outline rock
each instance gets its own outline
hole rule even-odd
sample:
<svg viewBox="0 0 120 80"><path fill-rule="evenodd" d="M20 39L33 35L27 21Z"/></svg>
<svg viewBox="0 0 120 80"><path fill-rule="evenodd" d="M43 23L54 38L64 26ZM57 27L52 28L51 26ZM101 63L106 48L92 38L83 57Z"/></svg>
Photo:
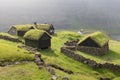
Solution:
<svg viewBox="0 0 120 80"><path fill-rule="evenodd" d="M59 78L55 75L52 75L52 79L50 80L57 80Z"/></svg>
<svg viewBox="0 0 120 80"><path fill-rule="evenodd" d="M50 73L53 75L55 75L55 73L54 69L50 68Z"/></svg>
<svg viewBox="0 0 120 80"><path fill-rule="evenodd" d="M45 68L53 75L55 75L55 73L54 69L53 69L49 66Z"/></svg>
<svg viewBox="0 0 120 80"><path fill-rule="evenodd" d="M112 80L109 78L102 78L102 77L98 80Z"/></svg>
<svg viewBox="0 0 120 80"><path fill-rule="evenodd" d="M20 62L15 62L15 64L20 64Z"/></svg>
<svg viewBox="0 0 120 80"><path fill-rule="evenodd" d="M63 80L70 80L69 77L66 76L61 79Z"/></svg>

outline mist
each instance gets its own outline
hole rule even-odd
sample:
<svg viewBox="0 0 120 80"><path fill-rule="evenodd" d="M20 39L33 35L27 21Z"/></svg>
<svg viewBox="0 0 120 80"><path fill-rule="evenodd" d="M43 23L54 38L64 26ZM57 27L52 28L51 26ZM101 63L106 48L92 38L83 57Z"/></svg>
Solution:
<svg viewBox="0 0 120 80"><path fill-rule="evenodd" d="M120 26L120 4L119 6L120 1L118 0L0 0L0 31L7 31L10 27L11 25L20 24L31 24L36 21L36 22L41 23L51 23L58 29L74 29L78 30L82 28L88 29L105 30L108 32L109 32L114 35L115 34L120 34L120 30L119 32Z"/></svg>

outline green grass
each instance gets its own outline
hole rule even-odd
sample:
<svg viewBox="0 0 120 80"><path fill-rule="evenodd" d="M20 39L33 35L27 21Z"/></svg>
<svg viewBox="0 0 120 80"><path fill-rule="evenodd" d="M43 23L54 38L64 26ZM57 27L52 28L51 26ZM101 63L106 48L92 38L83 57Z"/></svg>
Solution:
<svg viewBox="0 0 120 80"><path fill-rule="evenodd" d="M66 69L68 69L72 70L75 74L71 75L65 73L58 70L56 70L57 74L59 75L66 76L70 77L71 80L97 80L101 77L107 77L114 78L120 76L118 72L118 74L105 69L94 69L86 65L72 59L68 57L61 53L60 52L60 47L63 46L65 41L70 40L72 39L68 38L72 35L68 36L70 34L69 33L68 31L68 35L67 32L64 34L67 35L67 36L62 37L62 35L65 33L61 32L57 34L59 35L58 36L54 36L52 39L52 45L51 50L47 50L39 52L44 56L42 56L46 62L58 65ZM73 37L76 34L72 34ZM79 37L74 37L77 38Z"/></svg>
<svg viewBox="0 0 120 80"><path fill-rule="evenodd" d="M83 35L76 33L78 32L65 31L61 31L60 33L59 31L58 37L62 39L66 39L71 40L79 39L84 36L81 36Z"/></svg>
<svg viewBox="0 0 120 80"><path fill-rule="evenodd" d="M16 65L10 66L8 66L0 68L0 80L51 80L51 76L44 68L40 69L38 69L38 67L35 63L31 62L29 63Z"/></svg>
<svg viewBox="0 0 120 80"><path fill-rule="evenodd" d="M34 55L27 51L28 50L21 49L16 46L21 45L20 43L11 42L9 41L0 39L0 62L9 62L22 61L30 61L34 59Z"/></svg>
<svg viewBox="0 0 120 80"><path fill-rule="evenodd" d="M66 69L71 70L75 73L71 75L56 69L55 70L56 74L60 76L58 80L62 80L62 77L67 76L71 79L69 80L97 80L101 77L107 77L111 78L115 80L119 80L120 74L120 72L113 72L106 69L96 69L88 66L80 62L73 60L73 59L66 56L62 53L60 51L60 47L62 47L67 40L71 40L80 38L83 37L79 34L74 32L66 31L61 31L63 32L58 32L57 35L52 37L52 42L51 49L46 50L42 51L40 51L40 54L42 54L42 58L46 61L45 62L54 64L58 65L63 68ZM31 63L16 65L9 67L9 66L1 68L0 69L0 80L52 80L50 79L51 75L44 69L38 70L36 64L29 62ZM16 46L21 45L21 43L17 44L19 43L9 42L11 41L0 40L0 60L8 61L12 61L12 60L16 61L27 60L33 60L34 56L27 51L23 49L20 49ZM118 61L120 55L119 52L120 52L119 48L120 46L120 42L116 41L110 41L110 47L112 54L108 54L108 55L111 59L116 60L115 62L119 63L119 59ZM94 58L98 59L100 58L94 57L91 55L86 54L84 55L91 56L92 56L93 60ZM107 55L106 56L107 58Z"/></svg>

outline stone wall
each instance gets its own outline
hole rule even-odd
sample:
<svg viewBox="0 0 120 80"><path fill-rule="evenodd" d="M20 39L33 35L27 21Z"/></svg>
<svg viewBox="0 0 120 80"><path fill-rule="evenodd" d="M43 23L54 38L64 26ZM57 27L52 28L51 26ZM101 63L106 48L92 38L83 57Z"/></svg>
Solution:
<svg viewBox="0 0 120 80"><path fill-rule="evenodd" d="M74 51L71 50L64 47L61 47L61 52L67 56L73 58L73 59L88 65L89 66L93 67L94 68L104 68L114 71L118 71L119 73L120 69L120 65L116 65L111 63L104 63L102 64L88 58L83 57L82 55L78 54Z"/></svg>
<svg viewBox="0 0 120 80"><path fill-rule="evenodd" d="M6 36L0 35L0 39L9 40L10 41L17 42L21 42L23 41L17 38L13 38Z"/></svg>
<svg viewBox="0 0 120 80"><path fill-rule="evenodd" d="M98 56L102 56L108 53L109 52L109 48L107 43L106 45L100 48L92 47L80 46L77 47L77 50L88 53Z"/></svg>
<svg viewBox="0 0 120 80"><path fill-rule="evenodd" d="M76 46L79 40L79 39L76 40L68 41L64 43L65 45L70 46Z"/></svg>

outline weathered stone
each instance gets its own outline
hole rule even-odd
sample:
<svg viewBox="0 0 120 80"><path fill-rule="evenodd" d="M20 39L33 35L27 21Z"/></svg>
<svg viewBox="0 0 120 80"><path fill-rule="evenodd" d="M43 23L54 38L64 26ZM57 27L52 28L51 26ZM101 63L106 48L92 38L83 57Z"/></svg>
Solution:
<svg viewBox="0 0 120 80"><path fill-rule="evenodd" d="M58 76L54 75L52 75L52 79L50 80L57 80L58 78Z"/></svg>
<svg viewBox="0 0 120 80"><path fill-rule="evenodd" d="M111 80L113 79L107 78L101 78L98 80Z"/></svg>
<svg viewBox="0 0 120 80"><path fill-rule="evenodd" d="M66 76L61 79L63 80L70 80L69 77Z"/></svg>

